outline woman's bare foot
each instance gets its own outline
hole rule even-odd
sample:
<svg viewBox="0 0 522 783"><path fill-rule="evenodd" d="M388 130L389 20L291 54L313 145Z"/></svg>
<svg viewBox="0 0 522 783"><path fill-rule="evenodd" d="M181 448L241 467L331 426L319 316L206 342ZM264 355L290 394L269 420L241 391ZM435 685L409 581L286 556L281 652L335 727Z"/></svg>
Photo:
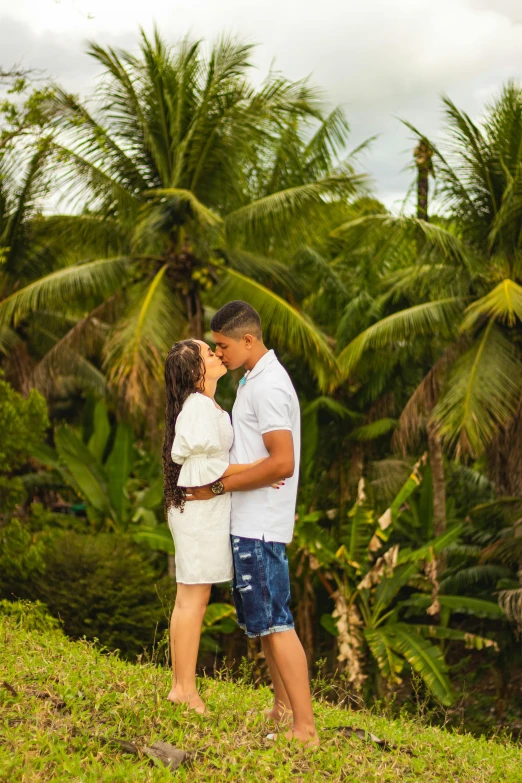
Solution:
<svg viewBox="0 0 522 783"><path fill-rule="evenodd" d="M168 700L175 704L184 704L199 714L207 714L208 710L205 704L197 692L198 691L188 694L180 693L177 689L173 687L167 697Z"/></svg>
<svg viewBox="0 0 522 783"><path fill-rule="evenodd" d="M273 721L277 723L283 722L291 717L292 714L290 709L287 708L282 705L274 705L272 708L264 710L262 714L265 719Z"/></svg>

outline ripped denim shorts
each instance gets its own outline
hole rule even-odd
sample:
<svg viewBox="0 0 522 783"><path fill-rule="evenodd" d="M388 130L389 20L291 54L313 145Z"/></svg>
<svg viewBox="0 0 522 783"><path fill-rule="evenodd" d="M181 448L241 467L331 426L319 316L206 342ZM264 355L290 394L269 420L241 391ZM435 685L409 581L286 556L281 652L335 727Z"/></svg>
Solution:
<svg viewBox="0 0 522 783"><path fill-rule="evenodd" d="M231 539L234 564L233 594L239 626L252 638L294 629L293 618L289 608L290 596L290 583L286 544L242 537L232 535Z"/></svg>

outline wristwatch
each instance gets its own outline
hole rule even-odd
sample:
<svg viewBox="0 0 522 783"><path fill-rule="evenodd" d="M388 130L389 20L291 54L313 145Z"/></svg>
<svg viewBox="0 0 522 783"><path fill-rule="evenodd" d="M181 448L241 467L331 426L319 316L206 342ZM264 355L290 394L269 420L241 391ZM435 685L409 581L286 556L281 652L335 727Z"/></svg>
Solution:
<svg viewBox="0 0 522 783"><path fill-rule="evenodd" d="M225 493L225 488L223 482L220 480L218 480L212 484L210 488L211 488L211 490L216 496L221 495Z"/></svg>

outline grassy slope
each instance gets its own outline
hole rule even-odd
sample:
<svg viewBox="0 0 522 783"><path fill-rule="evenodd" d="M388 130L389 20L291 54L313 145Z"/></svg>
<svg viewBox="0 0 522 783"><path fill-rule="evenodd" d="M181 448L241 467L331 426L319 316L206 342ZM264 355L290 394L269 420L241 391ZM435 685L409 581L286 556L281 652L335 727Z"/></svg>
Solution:
<svg viewBox="0 0 522 783"><path fill-rule="evenodd" d="M213 712L208 719L176 710L165 700L169 682L168 671L149 665L132 665L96 651L86 643L70 642L59 632L31 633L16 625L13 619L0 619L0 781L14 783L53 781L77 783L186 780L253 783L264 781L349 781L353 783L380 783L386 781L464 783L520 783L522 779L522 755L520 747L507 743L480 740L405 721L392 721L362 712L351 712L317 703L315 707L322 747L311 752L287 743L269 744L263 739L269 729L257 713L271 701L268 689L255 690L247 686L209 679L202 682L202 691ZM101 737L114 737L148 745L161 739L186 750L198 751L193 766L173 772L121 752L119 748L102 743ZM414 757L398 750L387 752L355 738L346 738L327 729L338 724L364 728L398 746L407 747L415 753ZM1 686L4 680L17 688L17 697Z"/></svg>

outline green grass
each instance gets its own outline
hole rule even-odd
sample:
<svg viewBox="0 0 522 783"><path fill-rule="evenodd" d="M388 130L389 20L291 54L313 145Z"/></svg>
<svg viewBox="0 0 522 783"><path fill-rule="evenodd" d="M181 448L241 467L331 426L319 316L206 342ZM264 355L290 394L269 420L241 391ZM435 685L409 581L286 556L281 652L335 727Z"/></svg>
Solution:
<svg viewBox="0 0 522 783"><path fill-rule="evenodd" d="M349 711L316 702L315 709L322 747L309 751L284 741L270 746L263 738L270 729L258 713L270 703L270 691L222 680L204 679L200 688L211 709L211 717L201 717L173 707L165 699L169 685L169 672L150 664L132 665L99 651L87 642L71 642L58 630L27 630L21 618L0 616L0 781L8 783L58 782L83 783L146 781L192 781L258 783L265 781L349 781L353 783L382 783L386 781L464 783L522 783L522 754L519 745L459 735L406 720L391 720L367 712ZM125 739L142 746L161 740L195 753L191 765L181 767L175 772L152 764L148 759L125 754L115 744L107 744L103 738ZM347 738L327 728L341 725L365 728L397 747L388 752L355 737ZM4 680L16 689L17 696L1 684Z"/></svg>

